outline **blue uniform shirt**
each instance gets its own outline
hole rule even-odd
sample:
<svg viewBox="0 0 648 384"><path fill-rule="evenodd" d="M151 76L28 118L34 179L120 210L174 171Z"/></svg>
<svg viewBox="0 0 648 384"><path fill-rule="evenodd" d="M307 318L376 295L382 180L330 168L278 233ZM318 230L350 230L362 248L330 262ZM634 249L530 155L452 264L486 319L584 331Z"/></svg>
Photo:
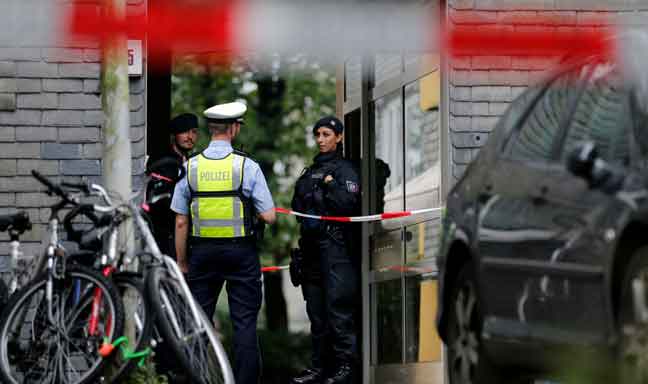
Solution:
<svg viewBox="0 0 648 384"><path fill-rule="evenodd" d="M252 200L257 212L265 212L275 207L265 178L258 164L249 158L245 159L243 171L242 192L244 196ZM191 195L186 176L176 184L171 205L171 209L176 213L188 216L190 211ZM206 157L213 158L222 158L231 153L233 149L230 142L217 140L211 141L209 145L203 152ZM187 163L184 164L186 170Z"/></svg>

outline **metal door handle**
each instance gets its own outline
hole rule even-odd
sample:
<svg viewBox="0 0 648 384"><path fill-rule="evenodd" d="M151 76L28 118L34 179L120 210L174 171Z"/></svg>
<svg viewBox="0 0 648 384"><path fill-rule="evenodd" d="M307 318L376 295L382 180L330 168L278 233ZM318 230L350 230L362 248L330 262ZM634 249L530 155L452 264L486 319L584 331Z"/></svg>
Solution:
<svg viewBox="0 0 648 384"><path fill-rule="evenodd" d="M546 186L541 186L538 193L532 196L531 197L533 204L538 205L542 205L547 203L548 201L546 197L546 196L549 191L548 187Z"/></svg>
<svg viewBox="0 0 648 384"><path fill-rule="evenodd" d="M492 196L492 185L485 185L483 191L479 193L478 198L479 202L483 204L487 202Z"/></svg>
<svg viewBox="0 0 648 384"><path fill-rule="evenodd" d="M483 204L485 204L492 196L492 194L481 192L478 196L478 201Z"/></svg>

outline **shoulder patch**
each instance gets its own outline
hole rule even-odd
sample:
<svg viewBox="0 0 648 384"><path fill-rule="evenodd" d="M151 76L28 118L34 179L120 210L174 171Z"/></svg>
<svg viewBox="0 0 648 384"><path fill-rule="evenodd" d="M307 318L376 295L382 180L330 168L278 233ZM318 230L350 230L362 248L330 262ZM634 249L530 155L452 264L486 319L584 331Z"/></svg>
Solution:
<svg viewBox="0 0 648 384"><path fill-rule="evenodd" d="M346 183L346 187L348 192L353 193L358 193L360 189L358 184L352 181L348 181L347 179Z"/></svg>
<svg viewBox="0 0 648 384"><path fill-rule="evenodd" d="M234 148L233 151L233 153L250 159L251 160L257 163L258 163L250 154L239 149Z"/></svg>

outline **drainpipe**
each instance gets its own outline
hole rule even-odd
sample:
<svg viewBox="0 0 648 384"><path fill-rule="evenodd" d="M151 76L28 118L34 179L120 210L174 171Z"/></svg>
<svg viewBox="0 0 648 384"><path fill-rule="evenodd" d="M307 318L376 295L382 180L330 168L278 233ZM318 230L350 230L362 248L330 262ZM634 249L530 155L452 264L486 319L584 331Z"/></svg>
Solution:
<svg viewBox="0 0 648 384"><path fill-rule="evenodd" d="M104 113L104 123L102 128L103 146L102 168L103 184L110 191L119 195L124 202L129 200L132 192L131 179L132 172L130 132L129 97L129 90L127 56L127 38L125 34L116 34L112 36L106 36L102 42L101 91L102 108ZM113 15L118 19L124 20L126 13L126 0L104 0L103 4L108 15ZM119 244L126 245L128 254L135 248L132 236L128 236L132 231L132 221L121 224ZM134 327L131 316L127 316L124 333L130 340L134 340ZM131 300L124 300L125 314L135 313L135 303Z"/></svg>

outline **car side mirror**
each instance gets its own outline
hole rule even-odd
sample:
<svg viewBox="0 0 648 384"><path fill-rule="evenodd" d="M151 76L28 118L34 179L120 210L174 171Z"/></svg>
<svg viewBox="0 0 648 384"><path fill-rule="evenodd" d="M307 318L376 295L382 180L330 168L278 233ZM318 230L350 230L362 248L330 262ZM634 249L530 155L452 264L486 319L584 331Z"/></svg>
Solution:
<svg viewBox="0 0 648 384"><path fill-rule="evenodd" d="M567 169L574 175L584 178L591 186L593 180L595 164L599 158L598 151L594 142L589 142L580 143L569 153L567 161Z"/></svg>
<svg viewBox="0 0 648 384"><path fill-rule="evenodd" d="M623 186L626 175L625 170L612 166L604 160L600 158L596 146L593 142L585 142L577 145L569 155L567 161L567 167L570 172L575 175L584 178L588 183L589 187L598 189L605 193L612 194L618 192Z"/></svg>

